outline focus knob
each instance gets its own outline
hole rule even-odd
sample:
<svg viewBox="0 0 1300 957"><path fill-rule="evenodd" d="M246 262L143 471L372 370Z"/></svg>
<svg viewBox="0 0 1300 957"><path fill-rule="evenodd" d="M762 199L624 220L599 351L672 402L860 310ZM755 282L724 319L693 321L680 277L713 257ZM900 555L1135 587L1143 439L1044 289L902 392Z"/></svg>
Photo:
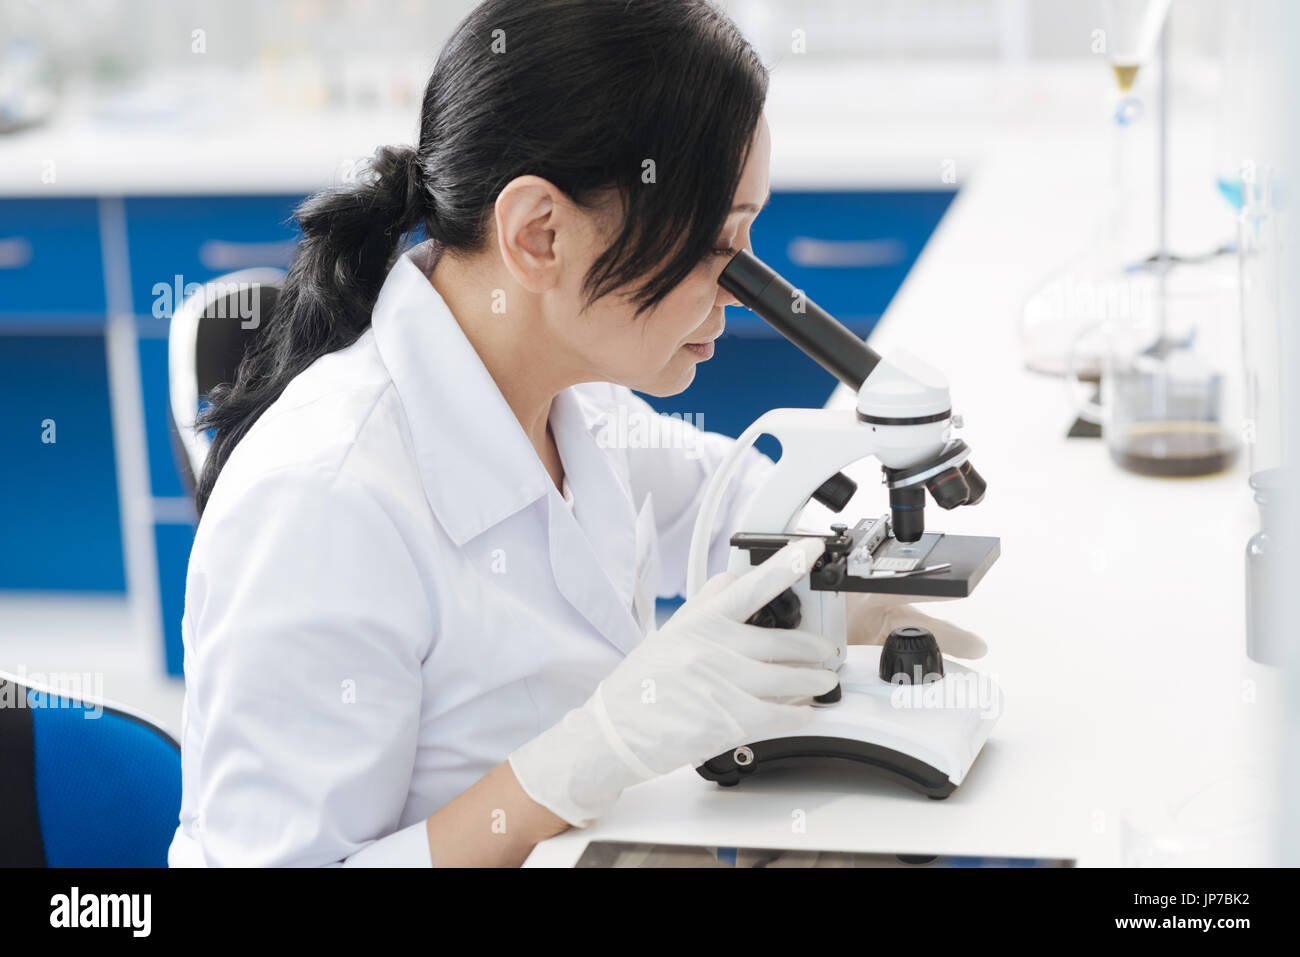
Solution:
<svg viewBox="0 0 1300 957"><path fill-rule="evenodd" d="M885 642L880 655L879 674L881 679L889 683L918 684L934 681L943 676L943 659L936 639L929 630L918 626L903 626L893 630Z"/></svg>
<svg viewBox="0 0 1300 957"><path fill-rule="evenodd" d="M857 491L857 483L840 471L825 481L812 495L815 500L835 513L842 511Z"/></svg>
<svg viewBox="0 0 1300 957"><path fill-rule="evenodd" d="M745 623L765 628L796 629L801 624L801 611L799 599L792 589L788 588L770 601L747 619Z"/></svg>

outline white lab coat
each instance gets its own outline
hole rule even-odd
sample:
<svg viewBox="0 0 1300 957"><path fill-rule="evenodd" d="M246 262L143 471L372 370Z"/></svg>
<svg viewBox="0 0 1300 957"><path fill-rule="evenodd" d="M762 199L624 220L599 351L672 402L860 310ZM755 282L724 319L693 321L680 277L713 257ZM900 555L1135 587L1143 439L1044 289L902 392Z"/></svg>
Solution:
<svg viewBox="0 0 1300 957"><path fill-rule="evenodd" d="M689 541L706 480L734 441L679 420L655 419L669 430L653 443L634 425L654 410L627 389L600 382L574 386L556 396L549 417L573 502L567 505L472 346L428 278L438 249L427 242L399 258L381 291L369 329L351 346L323 357L295 379L232 452L200 522L189 563L184 618L183 799L179 826L169 852L170 865L431 865L424 819L590 696L598 683L654 624L654 598L683 592ZM721 512L710 552L710 571L721 571L741 507L772 463L753 449Z"/></svg>

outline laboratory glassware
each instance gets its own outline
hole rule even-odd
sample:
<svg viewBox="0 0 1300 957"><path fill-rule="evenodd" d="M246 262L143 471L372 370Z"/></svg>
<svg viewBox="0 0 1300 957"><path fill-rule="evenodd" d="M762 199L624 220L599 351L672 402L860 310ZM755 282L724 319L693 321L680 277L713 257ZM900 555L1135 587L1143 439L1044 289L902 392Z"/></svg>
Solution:
<svg viewBox="0 0 1300 957"><path fill-rule="evenodd" d="M1143 272L1142 290L1129 314L1109 316L1081 332L1075 354L1087 339L1102 356L1100 402L1079 395L1078 368L1072 354L1066 381L1083 420L1099 424L1111 458L1126 470L1152 476L1181 477L1211 474L1231 468L1237 460L1244 428L1239 377L1240 346L1237 331L1235 270L1219 262L1191 265L1154 264Z"/></svg>

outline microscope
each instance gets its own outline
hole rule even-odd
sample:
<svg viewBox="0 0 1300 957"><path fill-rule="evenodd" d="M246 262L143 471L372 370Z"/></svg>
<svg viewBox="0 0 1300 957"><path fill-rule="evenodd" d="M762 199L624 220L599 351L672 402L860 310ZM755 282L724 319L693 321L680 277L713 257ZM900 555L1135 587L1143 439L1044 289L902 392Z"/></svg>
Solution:
<svg viewBox="0 0 1300 957"><path fill-rule="evenodd" d="M1002 692L990 678L943 656L931 631L915 626L895 628L881 645L848 645L846 629L847 595L852 592L957 598L968 596L1000 554L998 538L927 532L923 516L927 491L943 510L980 502L986 483L970 463L967 443L950 435L962 422L952 411L946 378L902 351L885 359L755 256L742 250L727 264L718 283L857 395L854 410L776 408L759 417L742 435L711 478L693 530L686 597L696 594L707 578L709 545L719 505L746 449L765 433L779 440L782 453L772 473L750 499L730 544L728 571L740 576L793 540L810 536L795 529L810 498L839 516L855 496L857 484L840 470L870 455L880 461L889 502L887 513L831 525L823 552L804 578L750 617L749 623L772 628L804 627L836 641L836 654L822 665L839 674L839 686L815 700L813 720L798 731L738 746L695 767L702 778L731 787L763 768L855 765L871 769L933 799L946 798L963 782L1001 710Z"/></svg>

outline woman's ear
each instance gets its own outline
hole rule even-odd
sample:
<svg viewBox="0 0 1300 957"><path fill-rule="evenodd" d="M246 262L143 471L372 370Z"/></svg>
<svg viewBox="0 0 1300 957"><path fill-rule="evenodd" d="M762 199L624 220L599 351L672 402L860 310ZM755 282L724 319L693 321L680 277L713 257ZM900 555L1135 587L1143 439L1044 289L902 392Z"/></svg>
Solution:
<svg viewBox="0 0 1300 957"><path fill-rule="evenodd" d="M497 198L494 211L498 248L503 261L513 278L526 289L537 294L552 288L559 282L566 244L560 241L559 233L574 228L572 203L557 187L541 177L527 175L516 178L506 185Z"/></svg>

